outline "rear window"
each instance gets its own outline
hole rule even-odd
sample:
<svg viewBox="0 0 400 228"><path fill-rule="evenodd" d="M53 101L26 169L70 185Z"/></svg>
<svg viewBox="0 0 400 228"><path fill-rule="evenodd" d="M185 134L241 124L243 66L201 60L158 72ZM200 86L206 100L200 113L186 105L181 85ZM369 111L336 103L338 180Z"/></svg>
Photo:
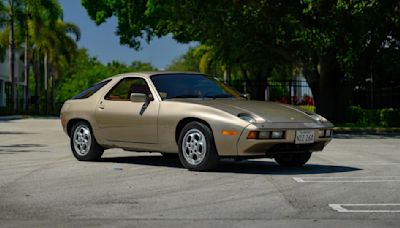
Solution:
<svg viewBox="0 0 400 228"><path fill-rule="evenodd" d="M83 91L77 95L71 98L72 99L84 99L89 97L96 93L96 92L104 86L109 82L112 80L107 80L93 85L87 89Z"/></svg>

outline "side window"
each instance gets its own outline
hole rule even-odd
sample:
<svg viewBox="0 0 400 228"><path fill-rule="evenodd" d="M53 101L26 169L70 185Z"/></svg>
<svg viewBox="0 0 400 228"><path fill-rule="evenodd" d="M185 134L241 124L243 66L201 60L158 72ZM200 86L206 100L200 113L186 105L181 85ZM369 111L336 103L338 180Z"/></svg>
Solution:
<svg viewBox="0 0 400 228"><path fill-rule="evenodd" d="M75 96L70 99L83 99L87 98L91 96L99 90L104 86L112 80L107 80L96 84L92 86Z"/></svg>
<svg viewBox="0 0 400 228"><path fill-rule="evenodd" d="M105 97L106 100L127 101L131 100L130 99L130 94L133 93L143 93L147 95L151 94L150 90L145 80L141 78L124 78L113 87L108 93Z"/></svg>

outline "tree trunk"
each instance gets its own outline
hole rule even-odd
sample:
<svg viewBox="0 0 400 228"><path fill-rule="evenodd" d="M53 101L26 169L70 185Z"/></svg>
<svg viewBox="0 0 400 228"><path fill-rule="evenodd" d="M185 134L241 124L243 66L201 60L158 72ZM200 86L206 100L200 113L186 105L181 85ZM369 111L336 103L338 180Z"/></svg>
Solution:
<svg viewBox="0 0 400 228"><path fill-rule="evenodd" d="M45 86L44 84L45 94L45 114L48 114L49 101L48 86L49 82L48 73L49 73L48 68L48 56L47 52L45 52L44 61L44 80Z"/></svg>
<svg viewBox="0 0 400 228"><path fill-rule="evenodd" d="M58 73L56 72L55 71L53 75L52 73L51 79L53 80L51 80L52 84L51 88L52 94L52 113L55 114L56 114L56 80L58 77Z"/></svg>
<svg viewBox="0 0 400 228"><path fill-rule="evenodd" d="M15 70L15 49L14 30L14 24L13 5L10 5L11 9L10 20L10 27L9 46L9 63L11 82L11 93L12 109L13 113L17 113L17 108L16 89Z"/></svg>
<svg viewBox="0 0 400 228"><path fill-rule="evenodd" d="M41 80L40 62L40 55L38 51L36 51L34 61L34 67L35 85L35 95L36 99L35 107L35 111L38 115L40 112L40 104L41 84Z"/></svg>
<svg viewBox="0 0 400 228"><path fill-rule="evenodd" d="M267 87L267 75L268 69L264 67L262 69L254 71L254 77L252 86L253 88L253 96L255 100L265 100L265 90Z"/></svg>
<svg viewBox="0 0 400 228"><path fill-rule="evenodd" d="M313 81L311 80L310 86L311 86L314 94L314 98L316 102L316 109L318 113L325 117L329 120L335 123L340 122L344 120L344 112L346 107L348 103L348 94L347 87L344 80L344 73L340 70L340 66L333 51L328 53L322 56L319 56L319 62L320 70L319 75L313 76L315 77L320 76Z"/></svg>
<svg viewBox="0 0 400 228"><path fill-rule="evenodd" d="M247 85L249 89L249 91L245 91L251 94L251 98L255 100L265 100L265 91L267 87L268 83L267 76L267 72L269 72L268 68L265 67L260 69L250 71L250 75L251 73L253 76L251 80L249 74L248 76L248 71L243 68L241 68L241 70L242 76Z"/></svg>
<svg viewBox="0 0 400 228"><path fill-rule="evenodd" d="M230 65L226 65L224 71L224 82L225 84L229 84L230 81L231 71Z"/></svg>
<svg viewBox="0 0 400 228"><path fill-rule="evenodd" d="M30 111L29 110L30 97L29 82L29 57L28 59L29 51L29 47L28 32L26 28L25 30L25 44L24 63L24 70L25 86L24 107L23 105L24 112Z"/></svg>
<svg viewBox="0 0 400 228"><path fill-rule="evenodd" d="M244 86L243 84L244 88L243 91L245 94L250 92L246 89L251 85L251 82L249 78L247 70L246 70L242 67L240 68L242 76L242 77L244 81Z"/></svg>

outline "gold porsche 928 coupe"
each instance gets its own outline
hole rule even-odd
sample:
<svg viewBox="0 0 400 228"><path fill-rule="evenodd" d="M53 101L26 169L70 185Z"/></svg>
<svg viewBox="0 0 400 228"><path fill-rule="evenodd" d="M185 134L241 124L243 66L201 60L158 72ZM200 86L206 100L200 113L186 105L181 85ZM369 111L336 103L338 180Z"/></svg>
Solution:
<svg viewBox="0 0 400 228"><path fill-rule="evenodd" d="M105 149L112 148L120 148L131 151L159 152L166 157L178 156L183 166L190 170L207 170L215 167L220 158L227 157L240 159L262 157L274 158L276 162L283 166L303 166L310 158L312 152L321 151L331 141L333 125L322 116L299 109L293 106L271 102L248 100L240 94L212 77L198 73L153 72L154 73L130 73L115 76L96 84L64 103L61 112L61 120L63 128L70 138L71 151L80 162L100 159Z"/></svg>

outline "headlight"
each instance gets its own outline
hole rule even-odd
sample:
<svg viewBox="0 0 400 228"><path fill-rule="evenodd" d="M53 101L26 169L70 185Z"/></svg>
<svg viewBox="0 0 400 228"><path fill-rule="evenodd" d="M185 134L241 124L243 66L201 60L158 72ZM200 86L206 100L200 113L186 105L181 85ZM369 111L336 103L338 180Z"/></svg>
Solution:
<svg viewBox="0 0 400 228"><path fill-rule="evenodd" d="M317 114L314 113L309 116L311 117L315 120L322 123L327 122L329 121L325 118Z"/></svg>
<svg viewBox="0 0 400 228"><path fill-rule="evenodd" d="M243 114L239 114L238 117L241 119L246 121L250 123L256 123L256 120L248 114L247 114L241 113Z"/></svg>

